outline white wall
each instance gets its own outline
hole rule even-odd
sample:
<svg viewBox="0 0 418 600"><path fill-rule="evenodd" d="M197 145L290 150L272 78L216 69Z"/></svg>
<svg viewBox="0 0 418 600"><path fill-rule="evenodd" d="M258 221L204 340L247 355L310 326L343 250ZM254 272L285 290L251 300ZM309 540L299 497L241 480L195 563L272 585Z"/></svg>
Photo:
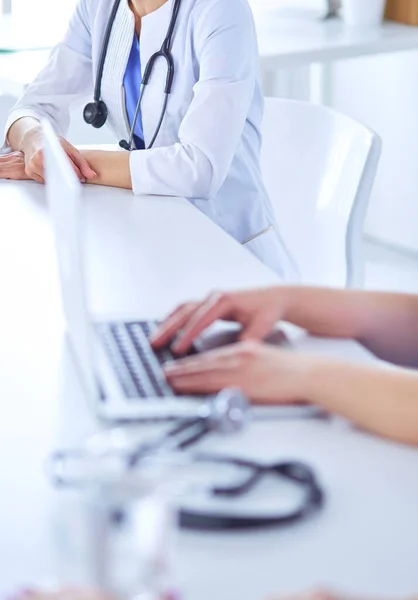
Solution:
<svg viewBox="0 0 418 600"><path fill-rule="evenodd" d="M367 232L392 244L418 251L418 52L340 62L334 69L334 105L339 109L361 120L374 129L382 136L384 145L381 163L367 221Z"/></svg>
<svg viewBox="0 0 418 600"><path fill-rule="evenodd" d="M0 93L0 135L2 135L3 131L4 123L8 113L13 105L14 101L11 97L4 95ZM2 141L0 144L1 145Z"/></svg>

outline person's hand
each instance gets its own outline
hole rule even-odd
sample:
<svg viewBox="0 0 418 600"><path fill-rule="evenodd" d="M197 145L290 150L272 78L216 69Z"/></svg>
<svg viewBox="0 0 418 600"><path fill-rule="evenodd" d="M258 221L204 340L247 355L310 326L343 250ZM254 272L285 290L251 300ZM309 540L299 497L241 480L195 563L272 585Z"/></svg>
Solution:
<svg viewBox="0 0 418 600"><path fill-rule="evenodd" d="M225 388L239 388L253 403L270 404L309 400L310 377L318 360L316 357L278 348L258 342L247 341L165 364L164 371L169 384L179 393L188 394L200 393L209 394L216 393Z"/></svg>
<svg viewBox="0 0 418 600"><path fill-rule="evenodd" d="M18 151L14 151L4 155L0 155L0 179L23 180L27 180L31 178L26 174L25 169L25 158L23 153Z"/></svg>
<svg viewBox="0 0 418 600"><path fill-rule="evenodd" d="M33 179L44 184L44 168L43 145L43 137L40 125L30 129L24 136L20 146L25 158L25 172L29 179ZM67 155L78 178L82 182L89 180L95 179L97 175L82 154L64 138L60 137L60 143Z"/></svg>
<svg viewBox="0 0 418 600"><path fill-rule="evenodd" d="M279 288L275 287L230 293L214 293L202 302L194 302L183 304L170 314L151 338L152 346L157 349L163 347L175 339L175 343L172 348L175 353L181 354L187 352L196 338L209 326L218 319L233 321L240 323L244 327L240 337L240 341L251 340L262 340L272 331L276 323L285 316L287 300L286 288Z"/></svg>

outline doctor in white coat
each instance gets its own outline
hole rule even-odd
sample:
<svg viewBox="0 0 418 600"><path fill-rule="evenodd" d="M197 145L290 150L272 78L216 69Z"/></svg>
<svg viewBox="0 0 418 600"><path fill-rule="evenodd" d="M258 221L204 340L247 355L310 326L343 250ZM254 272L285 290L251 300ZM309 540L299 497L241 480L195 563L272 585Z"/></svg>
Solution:
<svg viewBox="0 0 418 600"><path fill-rule="evenodd" d="M232 236L287 280L295 279L295 266L276 228L273 211L262 180L259 159L260 154L263 101L258 75L258 52L255 28L248 0L80 0L64 39L52 52L48 64L29 87L13 109L6 123L6 139L0 163L0 177L15 179L31 178L43 183L42 139L39 120L45 116L52 122L80 180L84 182L132 189L135 194L153 194L185 197ZM87 95L92 97L84 112L84 119L97 128L107 122L126 151L78 150L65 140L71 102Z"/></svg>

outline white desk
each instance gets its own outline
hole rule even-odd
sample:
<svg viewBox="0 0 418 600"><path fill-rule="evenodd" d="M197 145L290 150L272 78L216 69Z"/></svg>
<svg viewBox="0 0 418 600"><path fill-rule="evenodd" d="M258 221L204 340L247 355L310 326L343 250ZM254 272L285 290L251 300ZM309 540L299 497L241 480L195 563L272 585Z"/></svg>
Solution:
<svg viewBox="0 0 418 600"><path fill-rule="evenodd" d="M418 28L387 21L381 28L374 30L349 29L340 20L305 20L293 18L283 18L278 8L258 6L257 0L251 0L255 18L259 42L260 61L266 95L288 95L301 98L309 97L311 93L310 67L317 63L326 64L345 59L398 52L418 50ZM18 53L22 56L0 55L0 91L17 97L47 61L48 51Z"/></svg>
<svg viewBox="0 0 418 600"><path fill-rule="evenodd" d="M308 421L257 423L237 438L207 440L203 446L269 459L288 457L306 459L318 470L327 492L327 505L317 517L295 527L243 534L211 534L181 533L177 559L186 600L259 600L269 590L285 591L323 583L363 594L406 594L418 590L417 558L418 554L418 451L397 446L331 423ZM0 183L0 394L2 413L0 420L0 463L1 483L0 506L0 596L19 585L48 580L54 567L52 538L55 530L50 509L52 494L42 468L50 450L75 443L95 428L69 363L61 354L63 330L51 233L45 212L43 188L35 183ZM92 269L94 308L111 312L123 309L139 316L161 316L176 302L218 288L268 284L277 281L274 275L185 201L159 198L135 198L128 192L88 188L89 265ZM310 341L314 347L360 359L367 356L353 343Z"/></svg>
<svg viewBox="0 0 418 600"><path fill-rule="evenodd" d="M260 54L263 67L273 69L302 66L308 64L341 60L373 55L414 50L418 50L418 28L393 22L387 21L378 29L362 29L348 28L339 19L323 21L282 18L279 11L270 10L258 11L254 8L254 14L258 33Z"/></svg>
<svg viewBox="0 0 418 600"><path fill-rule="evenodd" d="M305 100L313 100L332 105L332 76L331 65L337 61L392 53L418 50L418 28L392 22L385 22L380 28L367 30L347 28L339 19L325 21L293 19L283 19L277 9L270 8L257 10L255 1L253 5L258 34L262 73L265 95L270 96L282 96Z"/></svg>

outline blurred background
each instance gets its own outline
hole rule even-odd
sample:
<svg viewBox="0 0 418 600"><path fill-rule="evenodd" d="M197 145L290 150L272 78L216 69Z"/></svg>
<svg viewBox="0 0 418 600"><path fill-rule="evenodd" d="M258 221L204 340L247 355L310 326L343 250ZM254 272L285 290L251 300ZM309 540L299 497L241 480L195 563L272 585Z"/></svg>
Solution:
<svg viewBox="0 0 418 600"><path fill-rule="evenodd" d="M388 29L380 51L369 55L364 51L357 58L328 60L302 67L286 67L273 74L264 72L263 81L266 95L298 97L328 104L356 118L377 131L384 141L382 159L367 218L366 238L410 261L418 260L418 237L417 233L418 211L418 28L399 24L400 30L393 34ZM4 123L7 114L20 92L47 60L48 49L62 37L76 0L2 0L3 15L0 19L0 102L0 125ZM352 39L364 39L364 43L371 44L382 36L381 31L348 28L324 19L335 0L250 0L256 20L261 54L268 54L270 47L285 52L295 41L296 47L306 45L307 53L311 45L318 47L328 45L330 36L335 44L350 44ZM84 124L79 106L73 108L69 138L71 142L78 144L113 141L106 128L96 131ZM402 35L407 49L402 52ZM389 51L392 43L395 51Z"/></svg>

